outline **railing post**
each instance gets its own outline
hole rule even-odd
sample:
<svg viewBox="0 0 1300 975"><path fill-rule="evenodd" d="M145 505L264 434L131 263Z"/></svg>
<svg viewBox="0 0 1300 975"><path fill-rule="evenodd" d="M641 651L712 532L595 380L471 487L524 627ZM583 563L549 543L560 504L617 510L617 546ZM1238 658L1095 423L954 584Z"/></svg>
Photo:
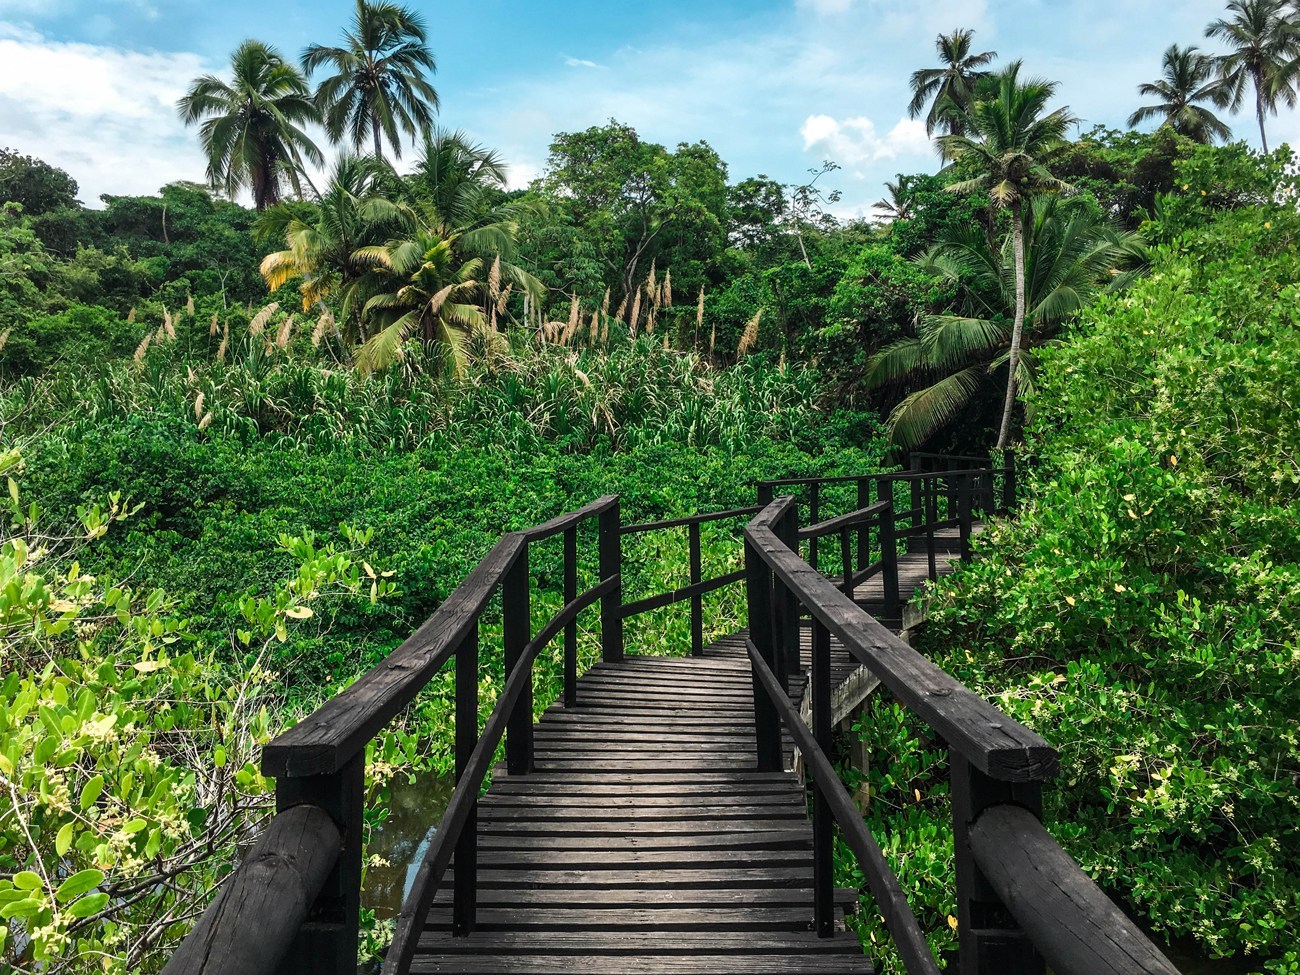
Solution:
<svg viewBox="0 0 1300 975"><path fill-rule="evenodd" d="M925 500L926 494L925 486L926 482L922 479L916 478L911 480L910 486L911 496L910 507L913 513L910 526L914 531L924 524L926 516Z"/></svg>
<svg viewBox="0 0 1300 975"><path fill-rule="evenodd" d="M1002 506L1005 511L1009 512L1016 506L1017 482L1017 473L1015 452L1009 450L1004 453L1004 473Z"/></svg>
<svg viewBox="0 0 1300 975"><path fill-rule="evenodd" d="M529 573L529 547L526 543L521 548L515 562L504 576L502 590L505 675L507 681L519 666L532 666L522 658L531 636L530 578ZM533 693L530 679L526 684L507 721L506 744L507 769L510 775L524 775L533 771Z"/></svg>
<svg viewBox="0 0 1300 975"><path fill-rule="evenodd" d="M809 519L809 525L817 525L820 521L820 483L815 481L810 484ZM809 542L809 554L808 563L814 569L818 568L818 545L819 539L813 537Z"/></svg>
<svg viewBox="0 0 1300 975"><path fill-rule="evenodd" d="M938 575L937 570L934 526L938 519L938 478L926 479L925 504L926 543L927 547L928 577L932 582L937 581Z"/></svg>
<svg viewBox="0 0 1300 975"><path fill-rule="evenodd" d="M963 561L969 561L971 553L970 542L972 531L972 477L967 475L961 475L957 484L959 533L960 539L960 555Z"/></svg>
<svg viewBox="0 0 1300 975"><path fill-rule="evenodd" d="M864 523L859 526L857 534L857 568L859 572L870 563L869 552L869 545L868 524ZM869 477L858 478L857 487L856 509L861 510L871 504L871 481Z"/></svg>
<svg viewBox="0 0 1300 975"><path fill-rule="evenodd" d="M479 627L478 620L457 649L455 657L455 776L459 786L479 736L478 718L479 714ZM453 902L453 932L457 937L473 933L476 923L477 883L477 801L469 813L456 847L454 865Z"/></svg>
<svg viewBox="0 0 1300 975"><path fill-rule="evenodd" d="M813 827L814 919L818 937L831 937L834 933L834 919L833 815L824 791L830 784L814 779ZM814 618L812 622L812 637L811 660L812 730L820 750L828 756L832 751L831 718L830 635L826 627Z"/></svg>
<svg viewBox="0 0 1300 975"><path fill-rule="evenodd" d="M772 593L772 572L756 549L746 539L745 549L746 583L750 637L763 660L775 671L772 611L770 602ZM757 769L761 772L782 771L780 720L774 704L768 697L765 689L755 673L753 680L753 692L757 754Z"/></svg>
<svg viewBox="0 0 1300 975"><path fill-rule="evenodd" d="M688 527L689 567L690 584L694 586L699 585L702 579L701 527L699 522L691 522ZM698 656L704 653L703 632L703 596L697 592L690 600L690 618L692 649L692 654Z"/></svg>
<svg viewBox="0 0 1300 975"><path fill-rule="evenodd" d="M800 675L801 663L800 606L793 592L778 582L776 589L778 603L779 647L783 658L778 675L782 677L783 685L788 688L790 675ZM782 543L790 550L797 553L799 546L799 526L797 505L791 505L783 519L775 527L775 532Z"/></svg>
<svg viewBox="0 0 1300 975"><path fill-rule="evenodd" d="M887 619L901 621L898 558L894 507L891 500L888 508L881 512L880 519L879 536L882 553L882 584L885 612Z"/></svg>
<svg viewBox="0 0 1300 975"><path fill-rule="evenodd" d="M356 975L358 961L364 803L364 778L365 754L363 749L338 771L332 774L303 777L281 776L276 783L276 807L278 812L303 804L316 805L333 818L342 836L342 847L338 861L314 903L292 946L280 964L279 975Z"/></svg>
<svg viewBox="0 0 1300 975"><path fill-rule="evenodd" d="M1045 968L1043 961L992 890L975 862L969 839L971 825L991 806L1007 803L1021 806L1040 818L1042 809L1041 782L1011 784L996 780L975 769L963 756L950 749L950 787L954 819L955 856L959 950L959 975L1043 975Z"/></svg>
<svg viewBox="0 0 1300 975"><path fill-rule="evenodd" d="M577 665L577 642L578 636L577 619L566 625L564 633L564 658L563 699L564 707L569 708L576 706ZM564 531L564 605L570 605L577 597L577 526L575 525Z"/></svg>
<svg viewBox="0 0 1300 975"><path fill-rule="evenodd" d="M853 564L851 540L852 528L846 527L840 532L840 551L844 574L842 585L842 590L845 596L852 600L855 592L854 577L855 573Z"/></svg>
<svg viewBox="0 0 1300 975"><path fill-rule="evenodd" d="M611 592L601 599L601 638L602 658L606 663L622 661L624 654L621 569L622 565L620 503L616 497L609 509L600 514L598 520L598 558L601 581L619 575L620 581Z"/></svg>
<svg viewBox="0 0 1300 975"><path fill-rule="evenodd" d="M758 482L758 505L764 507L768 506L772 503L774 496L774 489L771 484L764 482Z"/></svg>

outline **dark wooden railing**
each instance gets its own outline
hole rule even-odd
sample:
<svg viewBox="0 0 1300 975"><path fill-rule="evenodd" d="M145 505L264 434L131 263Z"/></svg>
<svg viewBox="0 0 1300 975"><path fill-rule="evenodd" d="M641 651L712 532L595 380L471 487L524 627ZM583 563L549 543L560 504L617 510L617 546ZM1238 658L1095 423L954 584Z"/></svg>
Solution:
<svg viewBox="0 0 1300 975"><path fill-rule="evenodd" d="M856 855L910 973L938 971L897 880L830 763L830 640L836 639L949 744L955 820L962 975L1041 973L1031 941L1059 974L1175 971L1049 837L1039 822L1042 783L1056 771L1056 751L901 642L851 600L858 585L881 573L887 616L899 609L899 542L924 536L934 565L936 533L955 527L965 552L976 519L1005 511L1014 503L1015 469L946 465L946 470L760 483L760 506L647 523L621 526L618 497L609 497L525 531L505 535L426 623L373 670L263 749L262 771L276 779L276 816L167 965L165 975L356 975L366 746L447 666L454 672L456 788L419 867L382 968L389 975L408 970L429 906L452 869L453 932L465 936L477 926L477 799L502 741L509 774L524 775L533 769L533 663L550 642L563 635L563 701L577 703L578 617L599 605L601 658L610 663L623 659L623 623L630 616L689 600L693 653L703 651L703 596L743 580L748 597L759 768L782 768L780 727L785 724L801 751L814 782L815 925L825 935L833 927L832 822ZM623 603L623 537L683 528L688 532L689 585ZM563 607L534 634L532 630L530 548L554 538L563 539ZM505 683L481 731L479 727L480 621L500 592ZM701 525L754 516L743 529L745 568L704 579ZM811 728L804 723L787 692L799 670L799 633L804 614L812 624ZM597 581L579 593L579 528L596 521ZM821 519L822 485L854 484L855 510ZM819 541L839 539L840 580L828 580L816 569ZM790 486L807 493L810 526L802 529L795 498L772 499L775 489Z"/></svg>
<svg viewBox="0 0 1300 975"><path fill-rule="evenodd" d="M908 973L931 975L939 970L896 878L831 764L831 642L833 638L948 745L955 831L960 975L1043 975L1045 961L1057 975L1176 974L1176 970L1047 833L1041 823L1043 784L1057 773L1058 755L1050 744L970 690L900 640L799 554L796 541L833 525L841 531L874 510L884 523L893 523L892 499L801 532L794 497L773 500L745 529L746 584L751 625L747 648L754 670L757 758L760 771L781 769L781 726L789 730L813 779L814 923L820 935L831 935L834 923L833 824L853 851ZM789 697L786 676L799 659L798 621L806 612L811 622L811 729ZM973 491L958 489L958 519L967 518ZM946 471L938 476L975 485L976 471ZM924 484L931 474L896 477Z"/></svg>

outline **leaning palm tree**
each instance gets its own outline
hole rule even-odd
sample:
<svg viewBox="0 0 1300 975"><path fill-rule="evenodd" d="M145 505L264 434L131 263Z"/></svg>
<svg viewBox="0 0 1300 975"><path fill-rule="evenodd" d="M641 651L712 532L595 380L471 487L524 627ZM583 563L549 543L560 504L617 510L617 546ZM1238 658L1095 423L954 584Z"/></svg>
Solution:
<svg viewBox="0 0 1300 975"><path fill-rule="evenodd" d="M1206 36L1225 41L1233 50L1217 59L1220 74L1228 89L1231 109L1235 112L1243 103L1248 82L1254 88L1255 112L1264 151L1269 152L1265 123L1266 115L1277 113L1279 101L1290 108L1297 104L1296 80L1300 56L1300 31L1297 27L1290 0L1231 0L1227 7L1231 18L1216 20L1205 29Z"/></svg>
<svg viewBox="0 0 1300 975"><path fill-rule="evenodd" d="M964 117L973 104L976 83L987 74L983 69L997 58L996 52L971 53L974 31L960 29L946 35L940 34L936 40L936 49L942 66L935 68L921 69L913 73L910 83L913 96L908 108L909 117L916 118L925 112L927 133L933 135L941 126L951 135L965 130ZM927 101L931 105L926 113Z"/></svg>
<svg viewBox="0 0 1300 975"><path fill-rule="evenodd" d="M286 249L266 255L259 269L271 292L298 278L304 312L331 295L341 296L341 314L346 338L357 338L360 309L355 301L355 285L370 267L355 261L353 255L362 248L384 242L403 226L409 213L385 193L395 174L385 163L372 157L342 153L322 191L315 194L315 209L309 213L302 208L282 205L269 209L258 221L257 232L262 238L283 239Z"/></svg>
<svg viewBox="0 0 1300 975"><path fill-rule="evenodd" d="M1054 193L1072 188L1051 174L1049 166L1068 148L1063 136L1076 119L1065 107L1047 112L1047 104L1055 94L1058 84L1040 79L1019 80L1021 62L1016 61L997 76L993 97L975 103L969 117L970 135L951 134L940 137L941 152L952 163L976 168L981 175L947 186L950 192L988 191L993 205L1010 210L1015 277L1015 311L1009 350L1009 369L997 449L1005 448L1009 439L1019 373L1018 366L1026 309L1026 295L1023 210L1026 199L1037 193Z"/></svg>
<svg viewBox="0 0 1300 975"><path fill-rule="evenodd" d="M894 442L906 448L918 446L968 408L980 393L994 385L1001 370L1010 369L1014 311L1020 297L1020 260L1010 239L991 251L984 229L974 225L957 229L916 261L924 271L964 288L970 299L962 314L935 315L923 319L917 336L894 343L869 360L866 381L870 388L921 378L926 384L906 397L893 411L888 422ZM1020 392L1031 393L1036 371L1035 350L1051 342L1098 294L1123 288L1145 264L1145 249L1138 235L1111 227L1084 199L1038 196L1024 210L1026 305L1022 351L1015 364Z"/></svg>
<svg viewBox="0 0 1300 975"><path fill-rule="evenodd" d="M387 139L396 157L401 158L401 130L413 139L428 134L439 106L439 96L423 73L436 71L436 61L427 43L427 31L423 18L411 9L387 2L357 1L353 22L344 36L344 47L309 46L302 56L303 69L310 73L327 66L334 72L320 82L315 94L331 139L338 142L345 138L358 150L371 139L376 157L383 155L383 140Z"/></svg>
<svg viewBox="0 0 1300 975"><path fill-rule="evenodd" d="M1231 129L1201 102L1209 102L1221 108L1231 103L1231 94L1227 85L1217 75L1217 65L1214 58L1201 52L1194 46L1183 48L1174 43L1165 51L1163 57L1163 77L1156 82L1139 85L1138 91L1141 96L1161 99L1158 104L1140 107L1129 117L1128 124L1132 127L1154 119L1193 141L1208 144L1217 140L1228 141L1231 137Z"/></svg>
<svg viewBox="0 0 1300 975"><path fill-rule="evenodd" d="M250 189L259 212L280 201L285 180L297 192L301 192L300 171L304 160L320 166L322 155L303 127L319 119L305 77L273 48L249 39L239 46L231 56L232 81L209 75L198 77L177 104L178 113L187 125L201 123L200 138L207 160L207 178L212 187L233 196L243 189Z"/></svg>

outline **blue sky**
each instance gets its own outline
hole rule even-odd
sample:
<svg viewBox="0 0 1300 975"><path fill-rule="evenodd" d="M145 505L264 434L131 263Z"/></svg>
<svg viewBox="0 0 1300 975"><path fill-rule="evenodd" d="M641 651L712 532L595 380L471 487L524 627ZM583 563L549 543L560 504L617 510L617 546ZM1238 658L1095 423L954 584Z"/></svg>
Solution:
<svg viewBox="0 0 1300 975"><path fill-rule="evenodd" d="M499 149L512 166L512 183L521 186L543 169L551 134L618 119L662 144L707 139L728 163L733 181L759 173L795 183L825 158L842 164L828 185L842 190L841 216L864 214L896 172L934 171L938 163L921 126L904 117L910 71L933 63L935 34L960 26L976 28L979 47L1025 61L1027 71L1061 81L1060 99L1088 122L1119 126L1138 103L1135 86L1158 75L1161 51L1171 42L1202 44L1203 26L1222 12L1223 0L1131 0L1124 4L1094 0L710 0L650 2L483 0L470 4L415 0L431 27L444 126L466 129L476 140ZM351 13L352 0L224 0L0 0L0 142L66 167L81 184L83 200L94 205L100 193L147 193L174 179L202 179L203 165L194 136L178 122L172 106L196 73L221 71L233 46L252 35L294 56L310 41L333 42ZM1271 123L1270 141L1300 141L1300 114L1286 111ZM1232 119L1237 134L1258 143L1249 116Z"/></svg>

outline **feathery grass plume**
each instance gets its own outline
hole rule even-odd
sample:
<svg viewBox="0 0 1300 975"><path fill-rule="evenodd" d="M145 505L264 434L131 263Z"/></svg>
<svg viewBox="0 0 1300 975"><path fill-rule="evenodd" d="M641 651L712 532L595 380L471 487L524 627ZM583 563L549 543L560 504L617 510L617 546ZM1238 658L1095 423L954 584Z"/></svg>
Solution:
<svg viewBox="0 0 1300 975"><path fill-rule="evenodd" d="M136 320L136 309L133 305L129 311L126 321L129 323L134 323Z"/></svg>
<svg viewBox="0 0 1300 975"><path fill-rule="evenodd" d="M614 317L620 321L626 321L625 315L627 310L629 297L625 294Z"/></svg>
<svg viewBox="0 0 1300 975"><path fill-rule="evenodd" d="M779 357L778 368L780 371L784 372L787 361L787 354L785 349L783 348Z"/></svg>
<svg viewBox="0 0 1300 975"><path fill-rule="evenodd" d="M652 304L647 314L646 327L646 335L653 335L657 322L657 306Z"/></svg>
<svg viewBox="0 0 1300 975"><path fill-rule="evenodd" d="M261 334L272 316L279 310L279 306L278 302L271 302L260 311L251 321L249 327L249 336L256 336Z"/></svg>
<svg viewBox="0 0 1300 975"><path fill-rule="evenodd" d="M709 344L709 350L710 354L714 353L716 345L716 320L712 323Z"/></svg>
<svg viewBox="0 0 1300 975"><path fill-rule="evenodd" d="M571 297L571 303L569 319L562 338L562 344L568 345L573 336L576 332L581 320L581 305L575 293Z"/></svg>
<svg viewBox="0 0 1300 975"><path fill-rule="evenodd" d="M224 363L225 355L228 347L229 337L229 325L224 325L222 332L222 338L217 351L216 356L217 360Z"/></svg>
<svg viewBox="0 0 1300 975"><path fill-rule="evenodd" d="M195 313L195 302L192 294L187 294L186 312L192 317Z"/></svg>
<svg viewBox="0 0 1300 975"><path fill-rule="evenodd" d="M698 350L701 330L702 332L705 310L705 287L701 285L698 298L697 309L696 327L694 339L694 345L697 352Z"/></svg>
<svg viewBox="0 0 1300 975"><path fill-rule="evenodd" d="M213 413L207 412L198 423L198 429L201 431L207 428L211 423L213 419Z"/></svg>
<svg viewBox="0 0 1300 975"><path fill-rule="evenodd" d="M644 285L646 294L651 300L656 307L659 297L659 290L657 282L657 274L656 261L652 259L652 263Z"/></svg>
<svg viewBox="0 0 1300 975"><path fill-rule="evenodd" d="M153 334L152 339L154 343L161 344L166 340L166 328L165 323L160 323L158 327Z"/></svg>
<svg viewBox="0 0 1300 975"><path fill-rule="evenodd" d="M640 317L641 303L642 293L641 289L637 289L632 305L630 325L630 333L633 338L638 334L638 325Z"/></svg>
<svg viewBox="0 0 1300 975"><path fill-rule="evenodd" d="M663 334L663 340L662 347L665 351L669 349L669 335L666 330Z"/></svg>
<svg viewBox="0 0 1300 975"><path fill-rule="evenodd" d="M218 313L214 311L211 319L209 331L208 333L209 337L214 337L219 331Z"/></svg>
<svg viewBox="0 0 1300 975"><path fill-rule="evenodd" d="M608 347L609 341L609 324L610 320L606 318L601 328L600 343L603 347Z"/></svg>
<svg viewBox="0 0 1300 975"><path fill-rule="evenodd" d="M179 313L175 316L170 315L164 309L165 321L165 325L168 339L174 341L176 338L175 321L179 317Z"/></svg>
<svg viewBox="0 0 1300 975"><path fill-rule="evenodd" d="M602 317L608 316L611 297L611 289L607 287L602 300L600 311Z"/></svg>
<svg viewBox="0 0 1300 975"><path fill-rule="evenodd" d="M584 387L591 387L592 383L588 375L582 370L574 366L573 371L576 377L577 377Z"/></svg>
<svg viewBox="0 0 1300 975"><path fill-rule="evenodd" d="M192 366L187 366L186 374L187 380L191 384L195 382L197 378L197 374Z"/></svg>
<svg viewBox="0 0 1300 975"><path fill-rule="evenodd" d="M600 313L593 310L588 329L588 336L589 342L593 345L598 342L600 335Z"/></svg>
<svg viewBox="0 0 1300 975"><path fill-rule="evenodd" d="M495 307L495 311L500 314L504 314L513 290L513 284L508 283L498 299Z"/></svg>
<svg viewBox="0 0 1300 975"><path fill-rule="evenodd" d="M146 333L133 354L133 362L139 364L143 362L149 346L153 340L153 333Z"/></svg>
<svg viewBox="0 0 1300 975"><path fill-rule="evenodd" d="M275 343L277 348L282 350L286 348L290 339L294 323L294 315L291 313L283 320L278 329Z"/></svg>
<svg viewBox="0 0 1300 975"><path fill-rule="evenodd" d="M751 351L757 340L763 310L760 308L747 324L742 334L737 350L738 357L744 357Z"/></svg>
<svg viewBox="0 0 1300 975"><path fill-rule="evenodd" d="M2 332L0 332L0 351L2 351L6 344L10 335L12 328L7 328Z"/></svg>
<svg viewBox="0 0 1300 975"><path fill-rule="evenodd" d="M205 395L201 390L197 396L194 405L194 412L196 420L202 419L203 409L205 401Z"/></svg>
<svg viewBox="0 0 1300 975"><path fill-rule="evenodd" d="M671 308L673 305L673 298L671 276L671 269L669 268L665 272L661 287L661 306Z"/></svg>

